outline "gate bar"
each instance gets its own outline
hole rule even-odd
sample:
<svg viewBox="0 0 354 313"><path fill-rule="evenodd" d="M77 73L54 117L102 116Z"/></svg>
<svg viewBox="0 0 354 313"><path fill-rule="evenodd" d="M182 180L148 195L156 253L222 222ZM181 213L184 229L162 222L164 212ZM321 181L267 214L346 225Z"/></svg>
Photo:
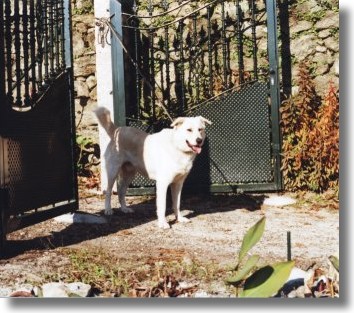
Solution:
<svg viewBox="0 0 354 313"><path fill-rule="evenodd" d="M120 42L111 33L112 51L112 69L113 91L114 122L118 126L125 126L126 124L125 92L124 79L124 66L123 49ZM112 17L111 22L113 26L119 35L122 42L123 37L122 32L122 22L121 17L122 13L121 4L116 0L110 0L110 15L114 17Z"/></svg>
<svg viewBox="0 0 354 313"><path fill-rule="evenodd" d="M277 25L276 4L276 0L266 0L267 10L267 18L268 40L268 47L270 90L271 105L272 131L272 151L275 163L274 166L274 181L279 190L283 189L282 182L282 177L280 169L281 165L280 153L281 147L281 141L279 123L279 114L280 102L279 81L278 50L277 33Z"/></svg>
<svg viewBox="0 0 354 313"><path fill-rule="evenodd" d="M64 26L63 24L65 41L64 44L65 54L64 65L66 66L66 70L69 74L70 102L69 107L71 119L71 134L72 156L74 187L74 197L77 202L76 207L73 211L79 209L78 203L79 199L78 188L77 165L75 160L77 159L76 150L75 148L76 144L76 130L75 107L75 100L74 83L73 60L73 48L72 29L71 18L72 14L71 7L71 0L65 0L63 9L64 17Z"/></svg>

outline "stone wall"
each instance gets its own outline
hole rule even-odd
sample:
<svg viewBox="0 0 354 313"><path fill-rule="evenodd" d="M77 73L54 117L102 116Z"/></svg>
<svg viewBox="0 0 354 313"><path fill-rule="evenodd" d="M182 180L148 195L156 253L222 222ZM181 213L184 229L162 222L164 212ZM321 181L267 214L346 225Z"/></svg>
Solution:
<svg viewBox="0 0 354 313"><path fill-rule="evenodd" d="M93 0L72 0L72 26L73 46L75 93L76 123L78 127L78 134L92 138L97 142L98 140L97 123L91 113L92 109L96 106L97 100L96 61L95 49L96 44L95 33L95 22L92 5Z"/></svg>
<svg viewBox="0 0 354 313"><path fill-rule="evenodd" d="M308 62L311 72L315 80L317 90L320 95L324 95L328 88L329 81L333 81L336 86L339 86L339 5L338 0L326 0L322 1L310 0L299 0L297 1L290 1L289 10L290 49L292 65L291 69L292 73L292 78L293 94L297 91L296 82L299 62L304 61Z"/></svg>

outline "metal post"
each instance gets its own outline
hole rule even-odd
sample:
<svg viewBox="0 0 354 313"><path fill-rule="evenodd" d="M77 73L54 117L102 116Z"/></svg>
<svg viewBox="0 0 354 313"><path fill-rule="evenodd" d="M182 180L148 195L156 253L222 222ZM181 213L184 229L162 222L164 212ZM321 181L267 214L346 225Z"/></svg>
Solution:
<svg viewBox="0 0 354 313"><path fill-rule="evenodd" d="M73 60L72 38L71 11L71 0L64 0L64 21L63 19L64 27L65 63L69 81L68 82L68 87L70 90L70 103L68 103L70 113L71 121L71 128L72 162L73 170L74 190L75 200L79 199L78 193L77 165L75 160L77 159L75 146L76 144L76 135L75 112L74 85ZM78 205L77 203L76 209L78 209Z"/></svg>
<svg viewBox="0 0 354 313"><path fill-rule="evenodd" d="M71 10L70 1L68 0L64 0L64 34L65 42L64 46L65 48L65 62L66 68L72 68L72 62L73 58L72 53L72 39L71 22L70 24L71 18Z"/></svg>
<svg viewBox="0 0 354 313"><path fill-rule="evenodd" d="M290 261L291 261L292 257L291 252L291 232L289 231L287 231L287 260Z"/></svg>
<svg viewBox="0 0 354 313"><path fill-rule="evenodd" d="M271 111L273 146L273 155L275 163L274 166L274 179L277 189L282 189L282 178L280 169L281 165L280 153L281 147L281 141L279 123L280 93L279 92L279 77L278 54L277 27L276 0L266 0L267 12L268 52L269 64L270 86Z"/></svg>
<svg viewBox="0 0 354 313"><path fill-rule="evenodd" d="M111 22L117 33L120 38L120 41L111 34L112 48L112 66L113 88L113 95L114 117L117 126L125 126L126 124L125 92L124 77L124 65L123 50L122 43L123 45L122 24L122 15L121 4L116 0L110 0L110 14L112 17Z"/></svg>
<svg viewBox="0 0 354 313"><path fill-rule="evenodd" d="M1 1L0 8L0 105L5 107L5 56L5 50L4 43L5 39L4 28L4 5ZM0 128L1 130L1 126L0 124Z"/></svg>

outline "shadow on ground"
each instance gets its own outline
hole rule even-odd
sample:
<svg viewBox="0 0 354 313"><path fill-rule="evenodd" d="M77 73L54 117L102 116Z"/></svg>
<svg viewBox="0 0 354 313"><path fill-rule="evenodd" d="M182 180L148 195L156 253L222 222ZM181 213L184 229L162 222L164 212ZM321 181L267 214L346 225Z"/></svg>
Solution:
<svg viewBox="0 0 354 313"><path fill-rule="evenodd" d="M127 230L146 223L156 220L155 199L150 199L140 203L130 206L136 211L131 214L125 214L115 208L113 216L105 216L107 222L102 224L83 224L75 223L71 224L59 231L51 231L45 228L44 235L29 239L20 239L22 240L11 239L7 240L3 251L2 259L9 259L31 250L50 250L60 247L64 247L80 243L86 241L106 236L123 230ZM182 199L181 210L188 209L189 213L185 216L192 219L196 216L230 211L240 209L245 209L249 211L254 211L259 210L265 198L265 195L254 196L243 194L242 195L226 196L219 195L199 196L195 196L187 195L183 201ZM39 224L31 226L35 232L40 234L40 226ZM171 199L168 196L167 203L167 207L170 208ZM167 215L172 213L171 209L167 209ZM103 211L97 213L102 216L104 215ZM157 229L159 232L169 231ZM86 212L81 212L84 214L91 214ZM173 220L170 224L174 224Z"/></svg>

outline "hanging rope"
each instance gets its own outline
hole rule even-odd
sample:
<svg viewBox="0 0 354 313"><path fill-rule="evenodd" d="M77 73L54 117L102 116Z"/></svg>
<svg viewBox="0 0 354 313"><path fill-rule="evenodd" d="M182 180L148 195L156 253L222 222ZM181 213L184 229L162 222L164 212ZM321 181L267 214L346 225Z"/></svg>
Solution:
<svg viewBox="0 0 354 313"><path fill-rule="evenodd" d="M115 16L113 15L107 18L96 18L96 25L98 28L98 43L104 48L106 43L109 44L108 37L109 31L111 31L112 35L117 39L125 53L131 62L138 72L142 79L145 84L152 90L153 88L151 84L148 79L144 76L137 63L130 54L127 49L124 45L121 37L112 24L111 19ZM171 116L163 103L163 100L157 100L156 104L163 109L164 112L171 122L174 122ZM157 84L156 84L162 93L163 92L162 88Z"/></svg>

